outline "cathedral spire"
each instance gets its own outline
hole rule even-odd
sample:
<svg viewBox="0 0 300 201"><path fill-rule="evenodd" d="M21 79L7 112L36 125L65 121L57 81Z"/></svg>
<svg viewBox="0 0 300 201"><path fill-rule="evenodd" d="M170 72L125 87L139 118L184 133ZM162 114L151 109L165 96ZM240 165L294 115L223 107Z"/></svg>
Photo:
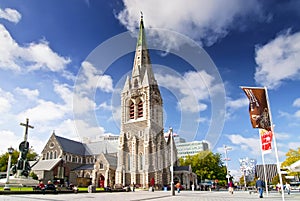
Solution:
<svg viewBox="0 0 300 201"><path fill-rule="evenodd" d="M153 72L152 71L152 67L148 48L147 47L145 30L144 25L144 19L142 11L141 13L139 32L137 42L135 55L132 73L132 86L135 87L139 87L146 84L147 83L150 85L156 84L156 83ZM144 80L144 78L146 78L149 80ZM144 75L147 74L147 76Z"/></svg>

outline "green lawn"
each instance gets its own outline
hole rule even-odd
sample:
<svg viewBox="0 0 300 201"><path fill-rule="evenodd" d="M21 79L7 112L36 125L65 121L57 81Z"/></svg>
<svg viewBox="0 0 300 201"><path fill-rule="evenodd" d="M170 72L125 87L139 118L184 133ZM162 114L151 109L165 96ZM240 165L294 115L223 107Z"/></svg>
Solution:
<svg viewBox="0 0 300 201"><path fill-rule="evenodd" d="M10 187L11 191L33 191L33 188L31 187ZM3 188L5 187L0 187L0 191L4 191Z"/></svg>
<svg viewBox="0 0 300 201"><path fill-rule="evenodd" d="M11 191L33 191L33 188L31 187L10 187ZM88 187L78 187L78 190L81 191L88 191ZM104 188L96 188L96 191L104 191ZM0 191L4 191L3 188L5 187L0 187Z"/></svg>

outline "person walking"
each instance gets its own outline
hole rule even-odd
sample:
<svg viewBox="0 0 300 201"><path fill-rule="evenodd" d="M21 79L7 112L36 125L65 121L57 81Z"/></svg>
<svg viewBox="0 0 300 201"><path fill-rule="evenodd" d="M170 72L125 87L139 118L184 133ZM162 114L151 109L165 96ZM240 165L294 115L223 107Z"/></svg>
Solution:
<svg viewBox="0 0 300 201"><path fill-rule="evenodd" d="M265 184L264 183L259 177L258 180L256 182L256 187L258 190L259 194L259 198L263 198L263 193Z"/></svg>
<svg viewBox="0 0 300 201"><path fill-rule="evenodd" d="M232 180L231 179L228 185L228 190L230 194L233 194L234 189L234 185Z"/></svg>
<svg viewBox="0 0 300 201"><path fill-rule="evenodd" d="M179 194L180 192L181 185L179 181L176 185L177 191Z"/></svg>
<svg viewBox="0 0 300 201"><path fill-rule="evenodd" d="M291 188L290 184L286 182L285 187L285 188L287 191L288 195L290 195Z"/></svg>

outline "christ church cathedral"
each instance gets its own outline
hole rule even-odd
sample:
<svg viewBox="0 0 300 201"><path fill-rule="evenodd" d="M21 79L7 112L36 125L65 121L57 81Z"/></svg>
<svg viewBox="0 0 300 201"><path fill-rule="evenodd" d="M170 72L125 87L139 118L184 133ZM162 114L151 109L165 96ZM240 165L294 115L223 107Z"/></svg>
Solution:
<svg viewBox="0 0 300 201"><path fill-rule="evenodd" d="M171 162L174 161L174 183L179 182L186 188L191 188L192 184L197 184L197 177L192 171L190 166L178 166L177 152L175 144L170 135L164 137L163 114L163 102L158 85L153 73L152 68L149 51L147 47L144 27L143 16L141 16L139 31L133 65L131 77L128 76L121 93L121 123L120 136L108 136L97 142L90 142L82 143L58 136L53 131L53 133L42 151L41 158L36 164L32 166L32 170L37 174L40 180L56 180L63 184L72 183L79 186L86 186L91 185L103 187L110 186L109 187L135 185L141 188L148 188L154 185L157 189L171 184L171 172L170 170ZM171 152L174 155L171 161ZM170 151L173 146L173 152Z"/></svg>

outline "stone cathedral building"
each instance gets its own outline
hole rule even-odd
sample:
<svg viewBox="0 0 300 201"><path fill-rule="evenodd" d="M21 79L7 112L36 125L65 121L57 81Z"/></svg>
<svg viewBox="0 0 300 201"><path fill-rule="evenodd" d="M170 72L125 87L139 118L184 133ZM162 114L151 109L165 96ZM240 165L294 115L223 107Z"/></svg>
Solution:
<svg viewBox="0 0 300 201"><path fill-rule="evenodd" d="M143 17L141 17L139 34L136 49L133 65L132 76L127 78L121 96L121 128L119 142L119 146L118 161L116 173L116 183L126 185L135 183L147 188L151 181L161 185L167 185L170 180L170 151L168 144L164 138L163 125L163 103L159 88L152 69L150 57L147 47L143 21Z"/></svg>
<svg viewBox="0 0 300 201"><path fill-rule="evenodd" d="M158 85L153 72L149 52L147 48L144 26L143 21L143 17L141 17L139 32L131 77L127 77L125 84L121 93L121 123L120 136L110 136L104 137L104 140L95 142L79 142L58 136L53 132L45 146L41 154L40 160L32 167L32 171L38 175L39 179L45 182L49 180L60 181L60 183L72 183L79 186L87 186L91 184L98 187L102 187L109 186L114 187L126 186L134 184L138 187L147 188L153 185L159 189L170 184L171 180L171 136L164 136L163 121L163 102ZM190 189L192 184L197 184L197 175L191 171L191 166L178 167L176 146L173 140L174 183L180 182L185 188Z"/></svg>

